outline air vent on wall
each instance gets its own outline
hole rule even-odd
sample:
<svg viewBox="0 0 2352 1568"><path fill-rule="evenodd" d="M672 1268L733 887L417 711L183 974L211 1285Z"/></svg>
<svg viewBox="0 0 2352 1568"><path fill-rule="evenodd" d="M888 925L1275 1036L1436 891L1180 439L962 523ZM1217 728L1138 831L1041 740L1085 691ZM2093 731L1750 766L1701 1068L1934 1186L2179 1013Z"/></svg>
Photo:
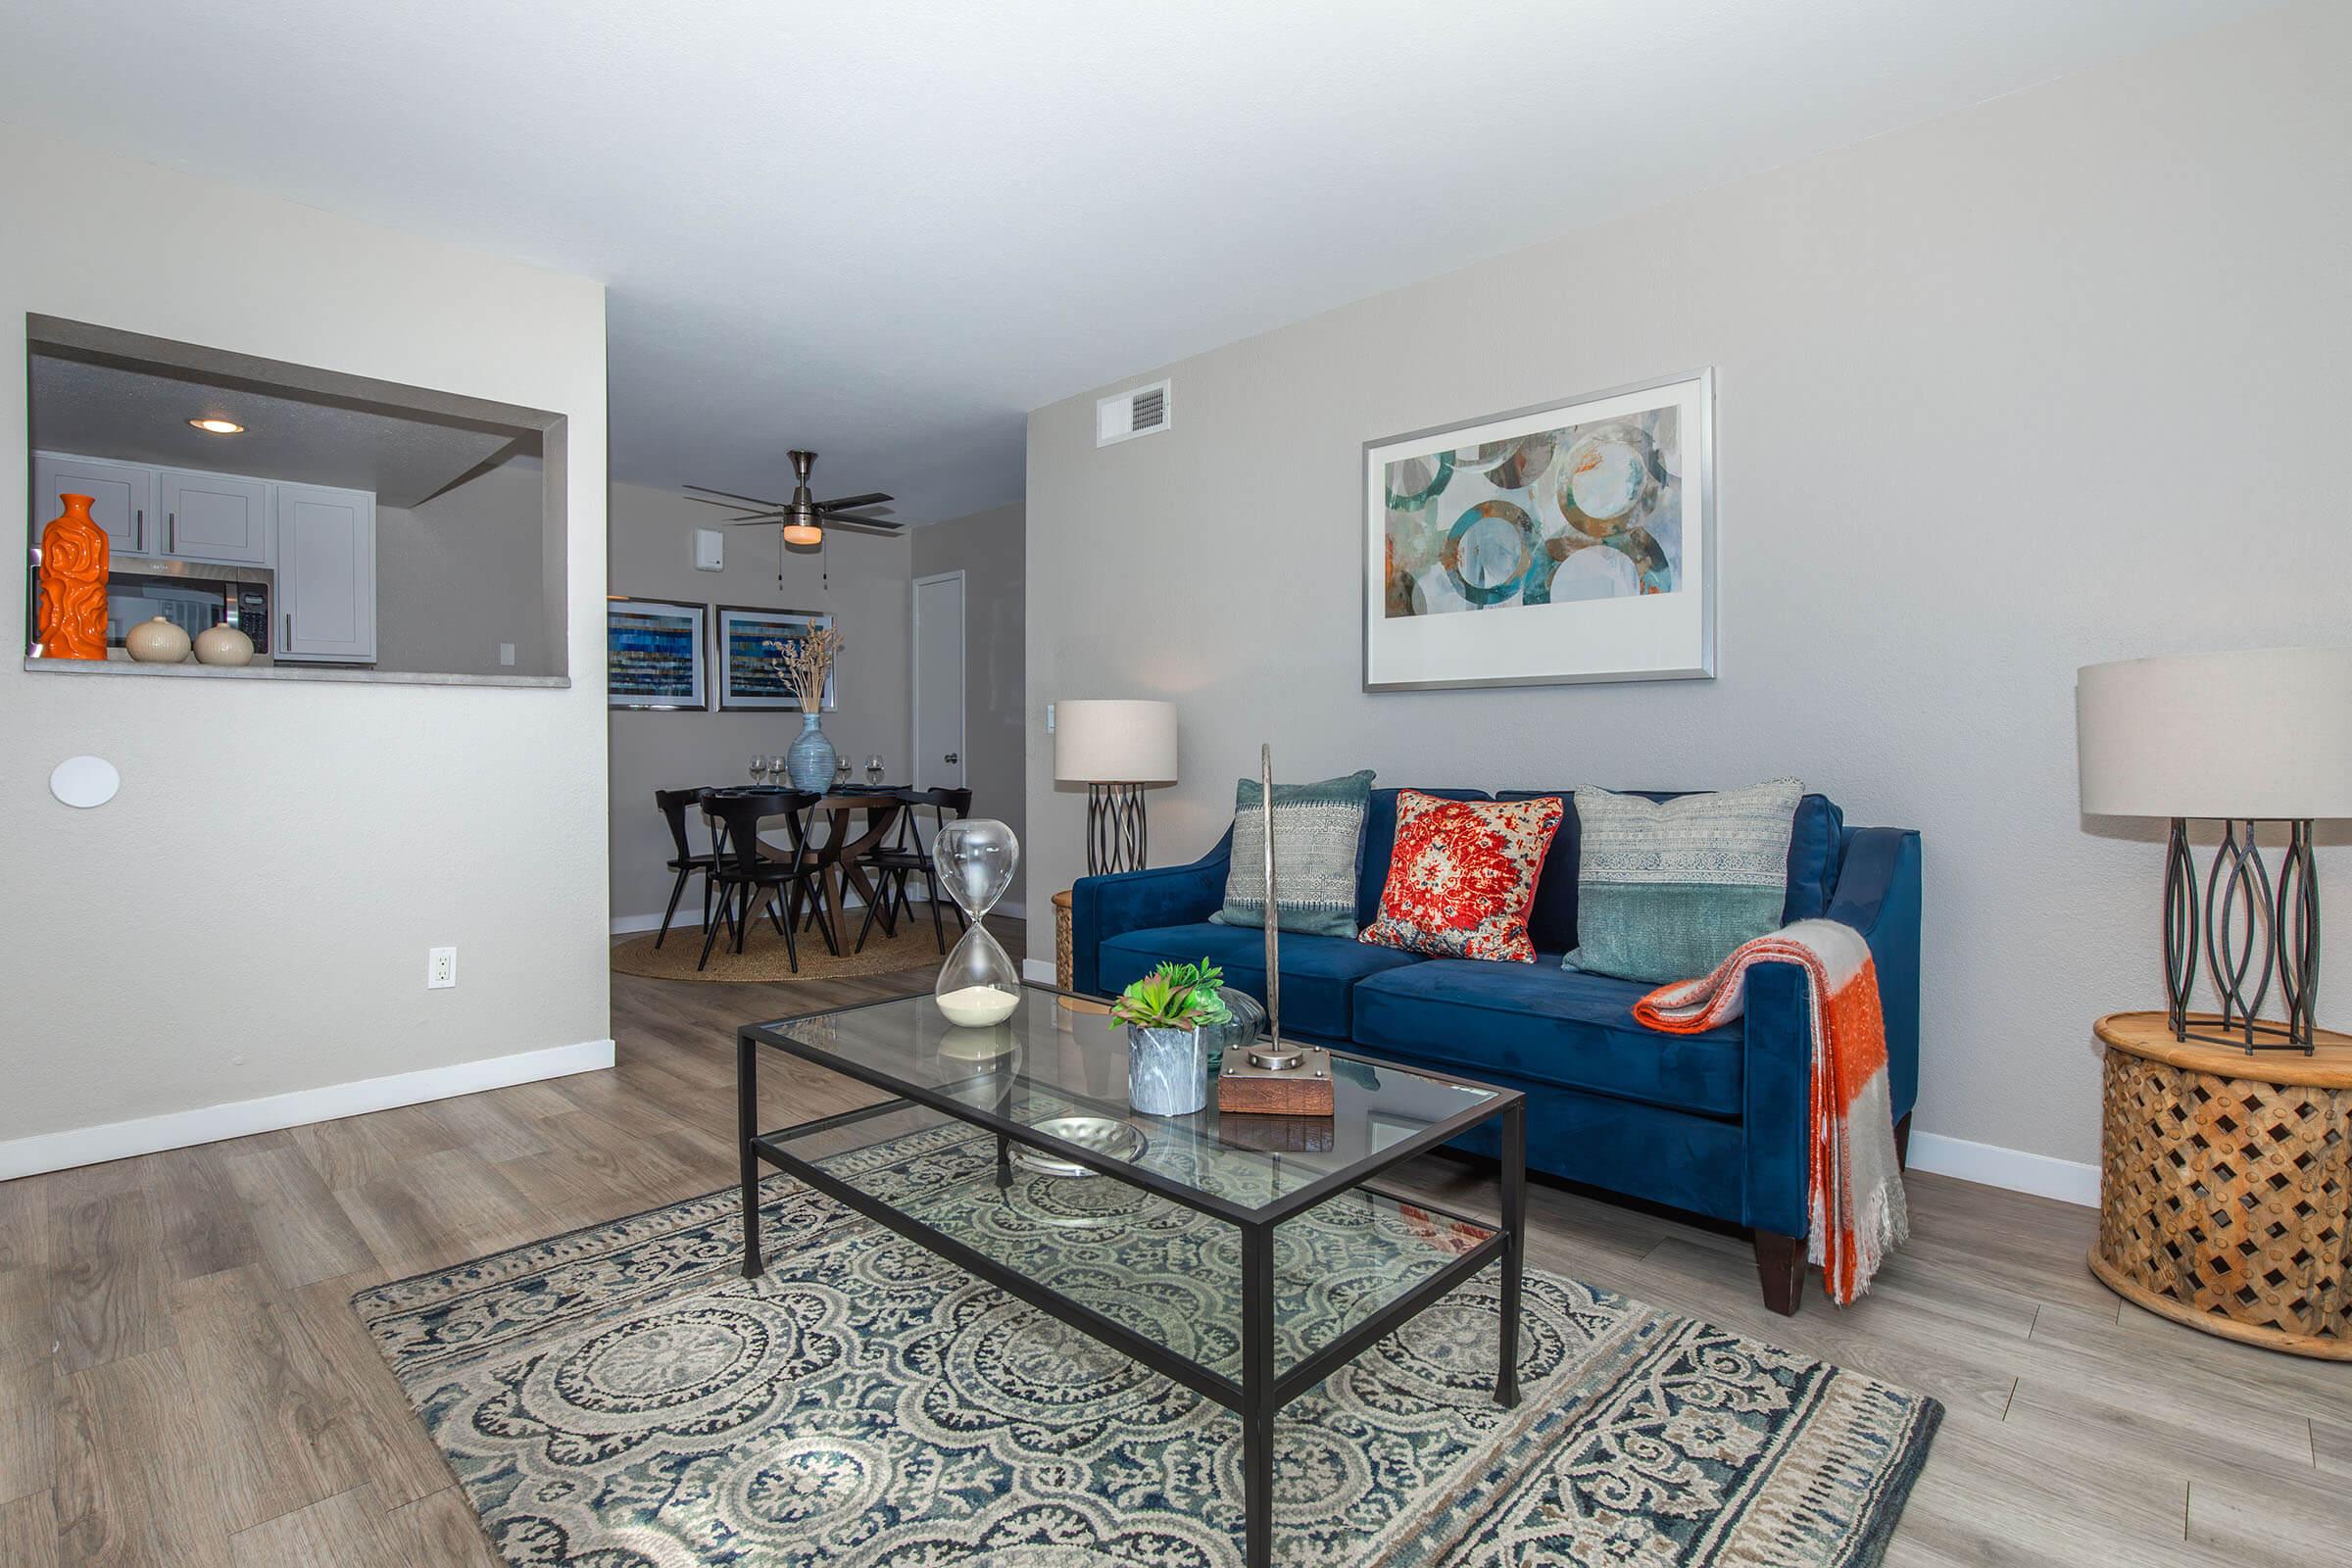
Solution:
<svg viewBox="0 0 2352 1568"><path fill-rule="evenodd" d="M1098 448L1167 429L1172 421L1171 382L1163 379L1098 401Z"/></svg>

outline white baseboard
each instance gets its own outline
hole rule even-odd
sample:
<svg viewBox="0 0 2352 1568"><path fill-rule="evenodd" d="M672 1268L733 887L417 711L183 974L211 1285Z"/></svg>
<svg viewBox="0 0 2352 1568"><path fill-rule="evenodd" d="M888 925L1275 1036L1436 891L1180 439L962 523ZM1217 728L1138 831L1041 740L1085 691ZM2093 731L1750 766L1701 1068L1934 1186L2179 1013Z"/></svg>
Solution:
<svg viewBox="0 0 2352 1568"><path fill-rule="evenodd" d="M1908 1141L1908 1165L1914 1169L2094 1207L2099 1203L2100 1172L2095 1165L1944 1136L1915 1131Z"/></svg>
<svg viewBox="0 0 2352 1568"><path fill-rule="evenodd" d="M1025 980L1047 985L1056 985L1058 978L1054 961L1036 958L1025 958L1022 963L1022 975Z"/></svg>
<svg viewBox="0 0 2352 1568"><path fill-rule="evenodd" d="M0 1180L91 1164L611 1067L616 1054L613 1040L602 1039L124 1121L0 1142Z"/></svg>

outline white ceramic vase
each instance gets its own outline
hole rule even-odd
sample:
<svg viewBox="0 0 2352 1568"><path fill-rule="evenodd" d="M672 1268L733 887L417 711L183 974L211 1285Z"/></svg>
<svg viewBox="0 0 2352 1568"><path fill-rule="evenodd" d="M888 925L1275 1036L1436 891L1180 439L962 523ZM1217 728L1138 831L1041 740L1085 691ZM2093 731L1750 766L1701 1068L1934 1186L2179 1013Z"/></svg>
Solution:
<svg viewBox="0 0 2352 1568"><path fill-rule="evenodd" d="M237 626L223 622L215 625L198 635L194 643L194 653L198 663L220 666L243 666L251 663L256 652L252 637Z"/></svg>
<svg viewBox="0 0 2352 1568"><path fill-rule="evenodd" d="M142 662L172 663L184 662L189 655L191 644L188 632L163 615L158 615L131 628L125 635L124 646L133 661Z"/></svg>

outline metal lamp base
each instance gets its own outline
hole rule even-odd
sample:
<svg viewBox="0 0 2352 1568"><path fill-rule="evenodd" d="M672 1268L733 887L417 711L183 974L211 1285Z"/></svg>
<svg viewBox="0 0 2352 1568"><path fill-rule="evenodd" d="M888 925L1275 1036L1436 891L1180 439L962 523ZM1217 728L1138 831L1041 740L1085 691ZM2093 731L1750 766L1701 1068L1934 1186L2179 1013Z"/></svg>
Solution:
<svg viewBox="0 0 2352 1568"><path fill-rule="evenodd" d="M1143 786L1133 783L1090 783L1087 809L1088 875L1101 875L1144 868L1147 862L1148 840Z"/></svg>
<svg viewBox="0 0 2352 1568"><path fill-rule="evenodd" d="M2315 1051L2315 1009L2321 929L2310 819L2291 819L2289 842L2275 889L2256 840L2254 819L2225 819L2200 907L2185 817L2173 817L2168 840L2163 927L2169 1024L2176 1039L2258 1050ZM2218 1033L2191 1031L2188 1004L2201 960L2219 1003ZM2275 977L2286 1012L2282 1021L2259 1018Z"/></svg>

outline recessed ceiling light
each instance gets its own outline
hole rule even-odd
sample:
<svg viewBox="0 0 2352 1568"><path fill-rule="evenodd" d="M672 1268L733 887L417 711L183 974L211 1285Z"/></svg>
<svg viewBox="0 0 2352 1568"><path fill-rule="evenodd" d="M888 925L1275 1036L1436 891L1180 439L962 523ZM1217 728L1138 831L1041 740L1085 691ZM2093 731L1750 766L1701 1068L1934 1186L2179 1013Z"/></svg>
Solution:
<svg viewBox="0 0 2352 1568"><path fill-rule="evenodd" d="M222 435L242 433L246 427L231 420L215 417L194 417L185 422L205 432Z"/></svg>

